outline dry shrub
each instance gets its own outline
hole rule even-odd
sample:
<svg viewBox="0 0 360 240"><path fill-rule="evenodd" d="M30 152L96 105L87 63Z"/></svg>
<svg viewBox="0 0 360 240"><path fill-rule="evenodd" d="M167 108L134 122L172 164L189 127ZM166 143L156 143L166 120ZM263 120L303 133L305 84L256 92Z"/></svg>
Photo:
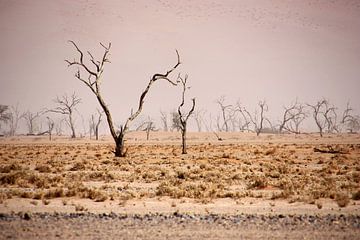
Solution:
<svg viewBox="0 0 360 240"><path fill-rule="evenodd" d="M75 211L87 211L88 209L83 206L79 204L74 204L76 205L72 205L75 207Z"/></svg>
<svg viewBox="0 0 360 240"><path fill-rule="evenodd" d="M344 192L340 193L338 193L335 198L335 200L339 207L345 207L349 204L350 200L348 194Z"/></svg>
<svg viewBox="0 0 360 240"><path fill-rule="evenodd" d="M20 177L21 179L22 174L19 172L15 173L6 174L0 177L0 184L3 185L14 185L17 181Z"/></svg>
<svg viewBox="0 0 360 240"><path fill-rule="evenodd" d="M184 197L196 199L209 198L213 198L220 197L224 195L224 186L221 184L209 182L186 182L178 180L173 180L169 181L162 181L156 189L156 196L167 196L175 198L180 198Z"/></svg>
<svg viewBox="0 0 360 240"><path fill-rule="evenodd" d="M108 198L107 194L102 191L100 191L96 189L84 187L78 189L78 195L83 198L88 198L97 202L102 202L108 199Z"/></svg>
<svg viewBox="0 0 360 240"><path fill-rule="evenodd" d="M51 172L51 168L47 165L43 164L40 164L36 166L35 169L36 170L40 172L41 173L49 173Z"/></svg>
<svg viewBox="0 0 360 240"><path fill-rule="evenodd" d="M85 164L82 162L77 162L68 170L73 171L84 171L86 168Z"/></svg>
<svg viewBox="0 0 360 240"><path fill-rule="evenodd" d="M247 185L248 189L261 189L265 188L268 184L268 182L265 176L260 176L256 175L254 176L250 176L250 179L248 184Z"/></svg>
<svg viewBox="0 0 360 240"><path fill-rule="evenodd" d="M360 200L360 190L357 191L352 194L352 199L355 200Z"/></svg>
<svg viewBox="0 0 360 240"><path fill-rule="evenodd" d="M57 198L64 197L65 195L63 188L58 188L54 189L51 189L47 191L46 192L44 196L46 198Z"/></svg>
<svg viewBox="0 0 360 240"><path fill-rule="evenodd" d="M42 202L44 205L49 205L50 204L50 200L49 200L45 198L44 199L43 197Z"/></svg>
<svg viewBox="0 0 360 240"><path fill-rule="evenodd" d="M12 171L18 171L22 170L22 166L20 164L16 163L11 163L13 164L3 165L5 166L0 166L0 173L10 173Z"/></svg>
<svg viewBox="0 0 360 240"><path fill-rule="evenodd" d="M277 149L274 147L270 149L268 149L265 153L265 155L274 155L276 153Z"/></svg>

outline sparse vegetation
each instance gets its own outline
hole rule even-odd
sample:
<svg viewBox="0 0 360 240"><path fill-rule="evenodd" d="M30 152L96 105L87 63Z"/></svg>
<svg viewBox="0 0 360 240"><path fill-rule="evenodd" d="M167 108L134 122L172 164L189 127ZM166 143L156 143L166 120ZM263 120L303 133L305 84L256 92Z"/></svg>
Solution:
<svg viewBox="0 0 360 240"><path fill-rule="evenodd" d="M45 145L22 144L16 145L0 145L1 158L0 163L0 202L13 197L41 200L45 204L56 198L65 199L62 204L66 205L69 197L90 199L97 202L118 201L120 205L125 205L128 200L159 197L168 197L176 199L190 198L203 203L219 198L230 198L236 200L244 197L268 199L286 199L290 202L296 201L313 204L321 208L320 199L332 199L341 207L346 207L352 200L359 201L359 185L360 168L359 164L360 148L357 144L337 144L315 145L298 142L294 144L281 143L261 144L240 143L192 144L189 147L191 154L183 155L173 153L179 148L170 144L129 144L129 154L120 162L112 161L111 144L84 144L78 143L64 144L60 147L53 141ZM315 152L314 147L321 149L333 149L341 151L341 154L323 153Z"/></svg>

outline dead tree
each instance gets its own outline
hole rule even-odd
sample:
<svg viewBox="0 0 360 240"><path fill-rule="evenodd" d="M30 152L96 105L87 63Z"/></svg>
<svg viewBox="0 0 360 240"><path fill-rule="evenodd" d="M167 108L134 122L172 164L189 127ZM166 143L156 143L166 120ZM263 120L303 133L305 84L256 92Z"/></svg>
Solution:
<svg viewBox="0 0 360 240"><path fill-rule="evenodd" d="M63 122L66 120L63 118L59 120L58 120L55 125L55 129L56 135L61 136L63 133Z"/></svg>
<svg viewBox="0 0 360 240"><path fill-rule="evenodd" d="M326 111L327 105L327 100L325 99L323 99L319 101L314 105L308 104L307 105L312 108L312 114L315 122L319 130L319 133L322 138L323 136L323 131L327 124L326 119L324 115Z"/></svg>
<svg viewBox="0 0 360 240"><path fill-rule="evenodd" d="M152 84L159 80L165 80L171 84L176 86L177 84L173 82L169 79L169 75L180 65L180 56L176 50L177 58L177 63L169 70L164 74L157 73L152 76L147 86L140 96L138 108L135 112L132 112L125 122L125 124L120 126L120 130L116 131L115 128L110 111L102 96L100 86L101 88L101 83L102 75L106 63L110 63L108 58L111 46L111 42L107 47L101 43L100 44L104 49L104 53L101 60L96 60L90 52L88 52L89 58L92 65L84 63L84 55L77 45L73 41L69 41L75 48L80 57L77 60L75 59L71 61L65 60L68 64L68 66L78 66L78 70L75 76L78 80L82 82L93 92L97 99L107 118L109 129L115 143L115 156L120 157L124 157L126 153L124 146L124 142L126 133L128 132L129 126L134 119L136 119L141 112L143 108L144 101L146 96L149 91ZM88 75L85 79L82 75L81 71Z"/></svg>
<svg viewBox="0 0 360 240"><path fill-rule="evenodd" d="M202 128L204 120L204 117L203 117L206 112L205 110L201 109L200 110L194 111L193 116L194 120L195 120L198 131L198 132L202 132Z"/></svg>
<svg viewBox="0 0 360 240"><path fill-rule="evenodd" d="M179 113L175 110L170 113L171 115L171 131L172 131L176 130L177 132L181 130L181 125Z"/></svg>
<svg viewBox="0 0 360 240"><path fill-rule="evenodd" d="M39 112L33 113L29 111L27 111L21 116L25 119L27 128L28 128L28 135L34 135L34 133L36 130L36 119L38 119L41 115L43 113Z"/></svg>
<svg viewBox="0 0 360 240"><path fill-rule="evenodd" d="M304 105L296 101L293 104L289 106L284 108L283 118L279 126L279 133L282 133L284 130L293 133L298 134L300 133L299 128L300 125L306 117L307 116Z"/></svg>
<svg viewBox="0 0 360 240"><path fill-rule="evenodd" d="M161 114L160 118L163 126L163 131L167 132L168 130L168 122L167 113L162 111L160 111L160 116Z"/></svg>
<svg viewBox="0 0 360 240"><path fill-rule="evenodd" d="M7 111L9 111L9 107L6 105L0 105L0 131L1 129L1 122L4 122L5 124L9 121L11 116L10 112Z"/></svg>
<svg viewBox="0 0 360 240"><path fill-rule="evenodd" d="M346 124L347 124L347 130L351 133L355 133L359 131L360 129L360 116L356 115L357 116L352 116Z"/></svg>
<svg viewBox="0 0 360 240"><path fill-rule="evenodd" d="M91 133L93 132L95 136L95 139L98 140L99 138L99 127L101 123L103 114L98 108L97 111L97 115L93 114L91 115L90 124L90 139L91 137Z"/></svg>
<svg viewBox="0 0 360 240"><path fill-rule="evenodd" d="M245 107L242 107L240 102L238 101L236 104L235 110L234 108L235 114L237 111L240 115L238 118L238 127L241 132L247 131L249 132L253 131L250 128L251 120L251 116L249 112L247 111Z"/></svg>
<svg viewBox="0 0 360 240"><path fill-rule="evenodd" d="M217 124L220 132L224 130L227 132L229 131L229 122L231 118L231 113L232 105L226 105L225 102L225 98L226 97L222 96L215 102L219 105L221 112L221 117L223 122L221 127L220 124L220 120L218 117L217 122Z"/></svg>
<svg viewBox="0 0 360 240"><path fill-rule="evenodd" d="M245 110L251 121L254 125L254 131L255 131L257 136L259 136L262 131L264 127L264 122L268 122L270 125L271 128L271 122L266 118L265 114L268 110L268 105L267 105L265 100L261 101L259 101L258 105L260 109L260 113L259 114L256 110L253 118L249 112Z"/></svg>
<svg viewBox="0 0 360 240"><path fill-rule="evenodd" d="M9 134L10 136L14 136L15 135L18 128L20 119L22 118L22 114L21 114L19 109L18 104L15 106L10 107L10 111L9 128Z"/></svg>
<svg viewBox="0 0 360 240"><path fill-rule="evenodd" d="M182 86L182 99L181 103L178 108L178 111L180 123L181 124L180 128L182 136L182 154L186 154L187 153L186 138L187 126L187 122L189 118L194 111L195 105L195 98L192 98L192 106L189 112L187 113L183 113L182 109L183 109L185 102L185 93L187 89L189 89L190 88L186 86L188 77L186 74L184 78L182 78L179 73L178 80L179 78Z"/></svg>
<svg viewBox="0 0 360 240"><path fill-rule="evenodd" d="M48 110L48 111L61 114L63 115L67 115L66 123L67 123L71 130L71 138L76 138L75 125L74 118L73 114L77 105L81 103L81 99L77 97L75 93L73 93L70 97L66 94L61 97L61 98L58 97L53 101L59 106L54 109Z"/></svg>
<svg viewBox="0 0 360 240"><path fill-rule="evenodd" d="M346 128L347 131L351 133L357 132L360 128L360 117L352 114L353 110L351 107L349 102L348 101L347 106L343 113L341 122L340 122L343 127Z"/></svg>
<svg viewBox="0 0 360 240"><path fill-rule="evenodd" d="M146 121L146 126L144 130L146 133L146 140L149 140L151 130L152 131L156 131L156 127L154 122L149 116L147 123Z"/></svg>
<svg viewBox="0 0 360 240"><path fill-rule="evenodd" d="M52 132L54 128L55 124L53 120L49 117L47 117L47 123L48 129L47 131L49 135L49 139L51 142L52 138Z"/></svg>

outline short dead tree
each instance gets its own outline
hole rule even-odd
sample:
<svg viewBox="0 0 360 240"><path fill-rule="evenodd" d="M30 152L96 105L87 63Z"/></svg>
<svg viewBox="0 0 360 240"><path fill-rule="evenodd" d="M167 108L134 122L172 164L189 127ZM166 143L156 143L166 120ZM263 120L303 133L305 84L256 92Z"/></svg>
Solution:
<svg viewBox="0 0 360 240"><path fill-rule="evenodd" d="M229 123L231 119L233 111L232 110L232 105L229 105L225 104L225 96L221 96L216 102L219 106L221 111L221 116L223 124L221 126L220 123L220 117L217 118L217 122L218 130L221 131L229 132L230 128L229 127Z"/></svg>
<svg viewBox="0 0 360 240"><path fill-rule="evenodd" d="M10 117L8 123L9 121L9 135L12 136L16 135L16 130L17 132L19 125L19 123L20 119L24 116L20 113L19 106L18 104L15 106L10 107Z"/></svg>
<svg viewBox="0 0 360 240"><path fill-rule="evenodd" d="M238 125L239 131L244 132L252 132L254 131L250 129L251 121L251 117L250 113L246 110L246 108L241 105L240 101L237 101L235 109L234 110L236 114L238 112L240 116L238 116Z"/></svg>
<svg viewBox="0 0 360 240"><path fill-rule="evenodd" d="M351 112L353 112L352 106L351 108L349 101L347 104L347 106L343 113L342 117L341 124L345 130L349 132L349 133L353 133L359 131L360 129L360 117L355 115Z"/></svg>
<svg viewBox="0 0 360 240"><path fill-rule="evenodd" d="M51 142L52 138L52 132L54 128L55 124L53 120L49 117L45 117L47 118L47 125L48 129L47 131L49 135L49 139Z"/></svg>
<svg viewBox="0 0 360 240"><path fill-rule="evenodd" d="M317 127L318 127L320 136L323 137L324 130L325 130L329 133L336 131L337 131L337 127L336 120L337 116L335 111L335 107L331 106L330 105L328 100L324 99L320 100L315 104L313 105L307 104L312 110L313 117Z"/></svg>
<svg viewBox="0 0 360 240"><path fill-rule="evenodd" d="M73 114L77 105L81 103L81 99L74 93L70 96L69 97L66 93L60 98L58 97L53 101L59 106L53 109L47 111L57 113L64 115L67 115L66 123L68 124L71 130L71 138L76 138L75 125L74 118Z"/></svg>
<svg viewBox="0 0 360 240"><path fill-rule="evenodd" d="M180 64L180 57L177 50L176 52L177 56L177 63L169 70L165 74L157 73L152 76L145 89L140 96L138 108L135 112L132 112L123 125L122 124L117 132L115 128L110 111L102 96L101 89L101 83L102 75L106 63L110 63L108 58L110 53L111 43L106 46L100 42L100 44L104 49L103 57L99 60L96 60L90 52L87 52L89 56L91 64L84 63L84 53L73 41L69 41L75 48L80 57L76 60L65 60L68 64L68 66L77 66L78 68L75 77L86 85L96 97L106 116L110 132L115 144L115 149L114 154L118 157L126 157L125 142L125 136L129 129L130 125L138 116L141 112L143 108L145 98L153 84L159 80L164 80L175 86L178 85L170 80L169 76ZM82 72L88 76L84 78Z"/></svg>
<svg viewBox="0 0 360 240"><path fill-rule="evenodd" d="M98 140L99 140L99 127L101 123L103 114L98 108L97 110L97 114L93 114L91 115L90 124L90 139L93 132L94 136L95 134L95 139Z"/></svg>
<svg viewBox="0 0 360 240"><path fill-rule="evenodd" d="M198 131L198 132L202 132L202 128L204 121L204 115L206 112L206 110L200 109L201 110L194 111L193 115L193 119L195 120Z"/></svg>
<svg viewBox="0 0 360 240"><path fill-rule="evenodd" d="M171 113L170 111L171 119L171 131L177 131L177 132L181 130L181 125L179 113L175 110L174 109Z"/></svg>
<svg viewBox="0 0 360 240"><path fill-rule="evenodd" d="M281 134L284 130L291 133L300 134L300 129L299 131L300 124L304 121L307 116L307 114L305 110L305 106L296 100L294 103L289 106L284 108L283 118L279 126L279 131Z"/></svg>
<svg viewBox="0 0 360 240"><path fill-rule="evenodd" d="M1 129L1 122L7 123L10 119L11 115L9 111L9 107L6 105L0 105L0 131Z"/></svg>
<svg viewBox="0 0 360 240"><path fill-rule="evenodd" d="M27 111L21 116L25 119L27 128L28 128L28 135L34 135L35 132L37 127L36 124L36 120L40 117L42 113L40 112L32 113L34 112Z"/></svg>
<svg viewBox="0 0 360 240"><path fill-rule="evenodd" d="M163 127L163 131L167 132L168 130L168 120L167 113L162 111L160 111L160 117Z"/></svg>
<svg viewBox="0 0 360 240"><path fill-rule="evenodd" d="M187 152L186 138L187 126L187 122L189 118L194 111L195 107L195 98L192 98L192 106L189 112L188 113L184 113L182 110L184 106L185 102L185 93L187 89L189 89L190 88L186 86L188 77L186 74L184 78L182 78L179 73L178 79L180 80L182 88L182 99L181 103L178 108L178 111L180 123L180 128L182 136L182 154L186 154Z"/></svg>
<svg viewBox="0 0 360 240"><path fill-rule="evenodd" d="M253 118L250 113L245 109L243 109L253 124L254 126L254 130L255 132L258 137L263 130L264 126L264 122L268 122L268 123L272 129L271 123L267 117L266 118L265 114L268 110L268 106L265 100L262 101L259 101L258 105L260 109L260 113L259 114L256 110Z"/></svg>

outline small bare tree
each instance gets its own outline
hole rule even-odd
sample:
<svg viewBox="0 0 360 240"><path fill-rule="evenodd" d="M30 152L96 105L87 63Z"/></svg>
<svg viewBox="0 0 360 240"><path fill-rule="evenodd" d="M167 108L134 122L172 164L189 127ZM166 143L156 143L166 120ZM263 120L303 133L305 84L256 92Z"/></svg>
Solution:
<svg viewBox="0 0 360 240"><path fill-rule="evenodd" d="M36 119L38 119L41 115L43 113L39 112L33 113L34 112L27 111L21 116L25 119L28 130L28 135L33 135L36 130L37 126L36 125Z"/></svg>
<svg viewBox="0 0 360 240"><path fill-rule="evenodd" d="M90 124L90 139L93 132L97 141L99 138L99 127L101 123L103 114L98 108L97 110L97 114L93 114L91 115Z"/></svg>
<svg viewBox="0 0 360 240"><path fill-rule="evenodd" d="M232 106L233 105L226 105L225 102L225 96L221 96L216 102L219 106L221 111L222 125L220 125L220 118L217 119L217 123L219 131L224 131L228 132L229 130L229 121L231 120Z"/></svg>
<svg viewBox="0 0 360 240"><path fill-rule="evenodd" d="M47 125L48 129L47 131L49 135L49 139L51 142L52 138L52 132L54 128L55 124L53 120L49 117L45 117L47 118Z"/></svg>
<svg viewBox="0 0 360 240"><path fill-rule="evenodd" d="M239 112L238 123L238 127L241 132L245 132L245 131L249 132L253 131L250 129L251 120L251 116L250 114L246 109L246 108L241 105L240 101L239 100L236 104L235 112Z"/></svg>
<svg viewBox="0 0 360 240"><path fill-rule="evenodd" d="M349 101L347 104L347 106L343 113L341 122L340 122L343 127L346 128L347 131L351 133L357 132L360 128L360 117L355 115L351 112L353 112L352 106L351 108Z"/></svg>
<svg viewBox="0 0 360 240"><path fill-rule="evenodd" d="M69 97L66 93L60 98L58 97L53 101L59 106L54 109L48 110L51 112L58 113L63 115L67 115L68 120L65 120L71 130L71 138L76 138L75 125L74 118L73 114L77 105L81 103L81 99L74 93L70 96Z"/></svg>
<svg viewBox="0 0 360 240"><path fill-rule="evenodd" d="M160 111L160 117L163 127L163 131L167 132L168 130L168 120L167 113L162 111Z"/></svg>
<svg viewBox="0 0 360 240"><path fill-rule="evenodd" d="M202 132L202 128L204 121L204 115L206 112L206 110L201 109L199 110L194 111L193 115L193 119L195 120L198 131L198 132Z"/></svg>
<svg viewBox="0 0 360 240"><path fill-rule="evenodd" d="M143 108L145 98L151 87L153 83L159 80L165 80L171 84L176 86L176 84L169 79L169 75L180 65L180 57L177 50L176 52L177 56L177 63L169 70L164 74L157 73L152 76L148 84L145 89L140 96L138 108L135 112L131 112L124 125L121 125L119 131L116 131L109 108L103 99L100 88L101 84L102 73L103 73L105 64L110 62L108 58L111 46L111 42L107 47L101 43L100 44L104 49L104 53L101 60L97 61L89 51L88 54L91 62L93 66L92 67L84 62L84 55L77 45L73 41L69 41L75 48L79 56L78 60L74 59L73 61L65 60L68 64L68 66L78 66L79 68L75 76L79 80L85 84L95 95L107 118L109 129L115 143L115 156L120 157L124 157L126 153L124 145L125 136L129 129L131 122L135 120L141 112ZM88 75L86 79L82 77L80 69Z"/></svg>
<svg viewBox="0 0 360 240"><path fill-rule="evenodd" d="M184 78L182 78L179 73L178 79L180 79L182 87L182 99L181 103L178 108L178 111L180 123L180 128L182 136L182 154L186 154L187 153L186 138L187 126L187 122L189 118L194 111L195 105L195 98L192 98L192 106L189 112L187 113L183 113L182 108L184 107L185 101L185 93L187 89L189 89L190 88L186 86L188 77L186 74Z"/></svg>
<svg viewBox="0 0 360 240"><path fill-rule="evenodd" d="M65 122L65 119L63 118L59 119L56 122L54 128L55 126L55 129L56 135L61 136L63 133L63 122Z"/></svg>
<svg viewBox="0 0 360 240"><path fill-rule="evenodd" d="M17 130L19 126L19 122L22 117L22 113L21 115L19 108L19 106L18 103L16 106L12 106L11 105L10 110L9 129L9 134L10 136L14 136L15 135Z"/></svg>
<svg viewBox="0 0 360 240"><path fill-rule="evenodd" d="M314 104L315 105L307 104L311 109L312 107L312 114L315 122L319 130L319 133L322 138L323 136L323 131L326 126L326 119L324 115L326 111L327 107L327 100L325 99L323 99Z"/></svg>
<svg viewBox="0 0 360 240"><path fill-rule="evenodd" d="M175 131L173 130L179 131L181 130L181 126L180 117L177 111L175 110L170 113L171 115L171 131Z"/></svg>
<svg viewBox="0 0 360 240"><path fill-rule="evenodd" d="M1 122L7 123L10 119L11 115L9 111L9 107L6 105L0 105L0 131L1 129Z"/></svg>
<svg viewBox="0 0 360 240"><path fill-rule="evenodd" d="M149 116L148 119L149 120L147 120L145 129L144 129L146 133L146 140L149 140L150 134L151 131L155 131L157 130L154 122Z"/></svg>
<svg viewBox="0 0 360 240"><path fill-rule="evenodd" d="M254 129L258 137L260 134L263 130L264 126L264 122L268 122L268 123L272 129L271 123L267 117L266 118L265 114L268 110L268 106L265 100L261 101L259 101L258 105L260 110L259 113L256 110L253 118L249 112L245 110L251 121L254 125Z"/></svg>
<svg viewBox="0 0 360 240"><path fill-rule="evenodd" d="M283 118L279 126L279 131L281 134L284 130L293 133L298 134L300 133L299 128L300 125L307 116L304 105L300 103L296 100L294 103L289 106L284 108Z"/></svg>

